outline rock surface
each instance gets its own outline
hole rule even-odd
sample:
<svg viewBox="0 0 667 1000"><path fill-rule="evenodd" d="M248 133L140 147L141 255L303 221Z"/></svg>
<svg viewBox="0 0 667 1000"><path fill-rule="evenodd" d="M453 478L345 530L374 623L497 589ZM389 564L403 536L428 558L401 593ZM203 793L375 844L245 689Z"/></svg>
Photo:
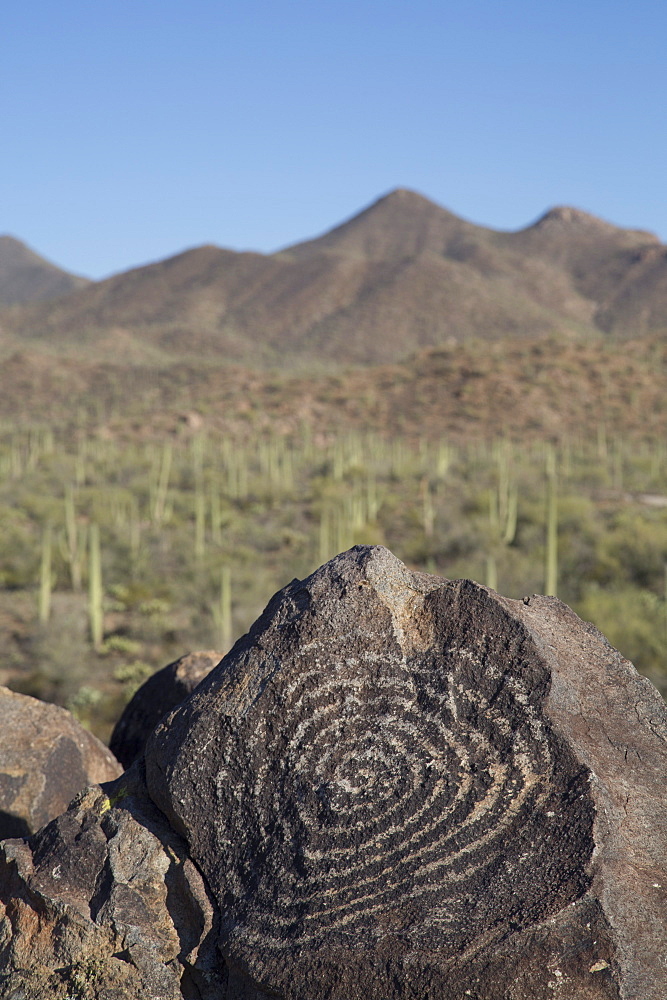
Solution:
<svg viewBox="0 0 667 1000"><path fill-rule="evenodd" d="M29 841L6 841L0 863L0 999L5 1000L119 1000L128 996L166 1000L377 1000L664 1000L667 991L667 812L667 711L655 689L591 627L555 598L506 599L474 583L412 573L382 547L356 547L278 593L250 631L184 701L157 725L142 757L117 782L82 793L69 809Z"/></svg>
<svg viewBox="0 0 667 1000"><path fill-rule="evenodd" d="M0 997L7 1000L128 1000L180 1000L184 997L215 1000L228 996L228 973L216 950L216 910L209 900L201 875L188 857L186 847L147 796L139 763L114 783L86 788L64 813L29 840L9 840L0 845Z"/></svg>
<svg viewBox="0 0 667 1000"><path fill-rule="evenodd" d="M198 651L187 654L153 674L137 691L124 710L114 729L110 742L110 748L120 762L127 768L143 751L146 739L163 716L184 700L200 682L223 657L223 653L216 651Z"/></svg>
<svg viewBox="0 0 667 1000"><path fill-rule="evenodd" d="M251 631L150 737L145 755L149 793L185 839L216 900L221 914L219 949L255 985L289 1000L392 1000L398 998L525 1000L616 997L661 1000L667 995L667 818L667 712L657 693L596 631L555 598L505 599L477 584L410 573L387 549L357 547L276 595Z"/></svg>
<svg viewBox="0 0 667 1000"><path fill-rule="evenodd" d="M122 769L113 754L97 739L83 728L71 714L62 708L0 687L0 715L2 722L0 733L0 839L27 836L64 811L76 794L89 784L109 781L119 776Z"/></svg>

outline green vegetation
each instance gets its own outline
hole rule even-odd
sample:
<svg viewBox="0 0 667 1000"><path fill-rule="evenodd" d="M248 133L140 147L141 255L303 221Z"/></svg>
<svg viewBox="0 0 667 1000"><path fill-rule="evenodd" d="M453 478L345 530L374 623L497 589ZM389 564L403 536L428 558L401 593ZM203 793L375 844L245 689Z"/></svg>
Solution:
<svg viewBox="0 0 667 1000"><path fill-rule="evenodd" d="M553 591L598 627L657 684L667 692L667 460L662 440L626 441L600 428L591 437L517 445L506 438L465 443L353 432L313 436L308 428L284 437L249 430L234 437L184 427L165 441L105 435L90 429L75 436L49 428L6 428L0 435L0 522L3 528L0 567L0 619L7 637L0 679L12 687L69 706L84 723L106 738L123 704L149 673L192 649L228 647L251 624L273 593L294 577L304 577L332 555L356 543L383 543L410 566L451 577L471 577L491 584L508 597Z"/></svg>

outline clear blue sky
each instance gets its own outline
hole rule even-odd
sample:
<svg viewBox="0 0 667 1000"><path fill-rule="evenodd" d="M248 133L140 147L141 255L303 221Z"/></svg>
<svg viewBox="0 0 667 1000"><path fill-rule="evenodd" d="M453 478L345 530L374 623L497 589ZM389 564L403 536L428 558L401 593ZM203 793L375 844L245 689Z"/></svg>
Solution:
<svg viewBox="0 0 667 1000"><path fill-rule="evenodd" d="M502 229L521 228L554 204L572 204L623 226L648 228L667 240L667 5L664 0L563 0L547 3L532 0L128 0L5 0L0 18L0 233L11 233L65 268L97 278L209 241L237 249L272 250L322 232L396 186L413 188L474 222Z"/></svg>

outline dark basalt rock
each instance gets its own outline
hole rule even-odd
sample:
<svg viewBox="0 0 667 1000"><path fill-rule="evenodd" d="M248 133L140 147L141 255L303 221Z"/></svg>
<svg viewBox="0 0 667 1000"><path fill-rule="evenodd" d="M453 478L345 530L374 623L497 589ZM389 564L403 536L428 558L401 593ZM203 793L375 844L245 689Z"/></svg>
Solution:
<svg viewBox="0 0 667 1000"><path fill-rule="evenodd" d="M224 654L216 651L196 651L183 656L152 675L137 691L124 710L114 729L110 742L110 748L120 762L127 768L143 751L146 739L163 716L182 702L221 659Z"/></svg>
<svg viewBox="0 0 667 1000"><path fill-rule="evenodd" d="M219 947L226 960L252 984L289 1000L427 998L476 1000L621 997L663 1000L667 992L667 900L666 711L656 691L590 627L554 598L509 601L476 584L411 573L385 549L357 547L277 594L250 632L184 703L157 727L145 750L149 794L185 839L221 910Z"/></svg>
<svg viewBox="0 0 667 1000"><path fill-rule="evenodd" d="M0 687L0 716L2 723L0 730L0 838L28 836L65 810L77 793L90 784L113 780L123 771L113 754L97 739L83 728L71 714L62 708Z"/></svg>

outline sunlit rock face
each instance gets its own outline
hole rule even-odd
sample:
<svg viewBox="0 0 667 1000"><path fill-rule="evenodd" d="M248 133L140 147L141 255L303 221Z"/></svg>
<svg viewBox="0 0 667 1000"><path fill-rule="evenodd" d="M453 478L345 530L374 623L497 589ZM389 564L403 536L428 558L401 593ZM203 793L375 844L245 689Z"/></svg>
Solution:
<svg viewBox="0 0 667 1000"><path fill-rule="evenodd" d="M123 770L112 753L65 709L0 687L0 838L28 836L64 811L77 793L90 784L114 780Z"/></svg>

